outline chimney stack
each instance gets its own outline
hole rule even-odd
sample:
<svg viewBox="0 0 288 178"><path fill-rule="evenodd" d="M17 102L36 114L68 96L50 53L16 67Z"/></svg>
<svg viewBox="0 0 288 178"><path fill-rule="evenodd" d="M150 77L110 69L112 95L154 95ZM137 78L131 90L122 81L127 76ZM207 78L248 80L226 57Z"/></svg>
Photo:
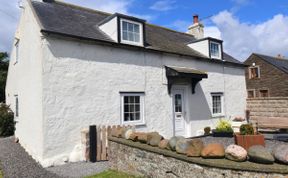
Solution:
<svg viewBox="0 0 288 178"><path fill-rule="evenodd" d="M193 14L193 23L192 25L188 27L188 29L187 33L192 35L197 39L205 38L204 37L204 25L199 22L199 17L196 13L194 16Z"/></svg>
<svg viewBox="0 0 288 178"><path fill-rule="evenodd" d="M275 57L279 59L284 59L285 57L283 55L279 54Z"/></svg>

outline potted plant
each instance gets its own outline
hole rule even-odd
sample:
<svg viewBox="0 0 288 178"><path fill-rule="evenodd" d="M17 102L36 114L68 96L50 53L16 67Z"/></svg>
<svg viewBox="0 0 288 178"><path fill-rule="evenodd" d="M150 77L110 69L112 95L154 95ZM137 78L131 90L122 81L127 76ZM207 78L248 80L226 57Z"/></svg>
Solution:
<svg viewBox="0 0 288 178"><path fill-rule="evenodd" d="M216 137L233 137L233 129L229 121L222 119L220 119L215 130L214 128L212 131L213 136Z"/></svg>
<svg viewBox="0 0 288 178"><path fill-rule="evenodd" d="M250 124L242 124L240 127L240 133L238 133L234 135L235 143L236 144L240 146L241 146L247 150L252 146L255 145L260 145L265 146L265 142L264 135L258 133L254 131L254 129L252 125Z"/></svg>
<svg viewBox="0 0 288 178"><path fill-rule="evenodd" d="M209 135L211 131L211 129L208 125L208 127L205 127L204 130L204 135Z"/></svg>

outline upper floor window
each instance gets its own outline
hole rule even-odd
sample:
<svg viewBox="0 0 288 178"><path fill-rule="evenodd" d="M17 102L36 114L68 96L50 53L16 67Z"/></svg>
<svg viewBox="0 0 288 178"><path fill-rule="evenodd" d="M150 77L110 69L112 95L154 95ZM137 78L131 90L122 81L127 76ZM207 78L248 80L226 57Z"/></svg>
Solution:
<svg viewBox="0 0 288 178"><path fill-rule="evenodd" d="M128 44L141 45L143 44L142 25L141 23L134 22L127 20L121 19L121 42L127 43Z"/></svg>
<svg viewBox="0 0 288 178"><path fill-rule="evenodd" d="M16 64L19 60L19 40L18 38L15 44L15 62Z"/></svg>
<svg viewBox="0 0 288 178"><path fill-rule="evenodd" d="M122 123L125 124L144 124L144 93L122 93L121 96L121 113Z"/></svg>
<svg viewBox="0 0 288 178"><path fill-rule="evenodd" d="M215 42L212 42L211 40L210 45L210 50L211 58L217 58L217 59L221 58L220 53L221 49L220 48L220 44Z"/></svg>
<svg viewBox="0 0 288 178"><path fill-rule="evenodd" d="M260 78L260 70L259 66L252 66L254 67L249 67L249 79Z"/></svg>

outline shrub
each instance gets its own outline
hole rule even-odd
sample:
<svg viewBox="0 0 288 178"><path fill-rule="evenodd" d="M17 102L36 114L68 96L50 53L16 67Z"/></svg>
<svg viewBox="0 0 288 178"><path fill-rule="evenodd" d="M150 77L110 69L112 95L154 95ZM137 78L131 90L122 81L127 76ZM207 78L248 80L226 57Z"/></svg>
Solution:
<svg viewBox="0 0 288 178"><path fill-rule="evenodd" d="M14 135L15 127L14 115L12 111L8 106L4 104L0 104L0 136L9 136Z"/></svg>
<svg viewBox="0 0 288 178"><path fill-rule="evenodd" d="M252 125L250 124L242 124L240 127L240 135L254 135L254 129Z"/></svg>
<svg viewBox="0 0 288 178"><path fill-rule="evenodd" d="M205 127L204 130L204 134L206 135L210 134L211 128L209 127Z"/></svg>
<svg viewBox="0 0 288 178"><path fill-rule="evenodd" d="M233 132L233 129L229 121L221 119L220 119L218 123L216 128L216 132Z"/></svg>

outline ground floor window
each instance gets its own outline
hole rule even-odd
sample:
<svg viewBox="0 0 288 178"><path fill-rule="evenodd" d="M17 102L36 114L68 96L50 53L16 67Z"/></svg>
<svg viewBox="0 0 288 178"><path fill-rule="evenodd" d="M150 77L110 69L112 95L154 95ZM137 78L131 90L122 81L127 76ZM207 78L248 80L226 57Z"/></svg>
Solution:
<svg viewBox="0 0 288 178"><path fill-rule="evenodd" d="M15 97L15 114L14 112L15 117L18 117L19 115L19 102L18 95L14 95Z"/></svg>
<svg viewBox="0 0 288 178"><path fill-rule="evenodd" d="M255 90L248 90L247 93L247 97L250 98L255 98Z"/></svg>
<svg viewBox="0 0 288 178"><path fill-rule="evenodd" d="M130 124L128 123L135 124L144 124L144 93L125 93L121 92L121 113L122 123L125 124L125 123Z"/></svg>
<svg viewBox="0 0 288 178"><path fill-rule="evenodd" d="M213 93L211 94L212 98L212 115L215 116L222 115L223 113L223 93Z"/></svg>
<svg viewBox="0 0 288 178"><path fill-rule="evenodd" d="M263 89L259 90L259 97L269 97L269 93L267 89Z"/></svg>

